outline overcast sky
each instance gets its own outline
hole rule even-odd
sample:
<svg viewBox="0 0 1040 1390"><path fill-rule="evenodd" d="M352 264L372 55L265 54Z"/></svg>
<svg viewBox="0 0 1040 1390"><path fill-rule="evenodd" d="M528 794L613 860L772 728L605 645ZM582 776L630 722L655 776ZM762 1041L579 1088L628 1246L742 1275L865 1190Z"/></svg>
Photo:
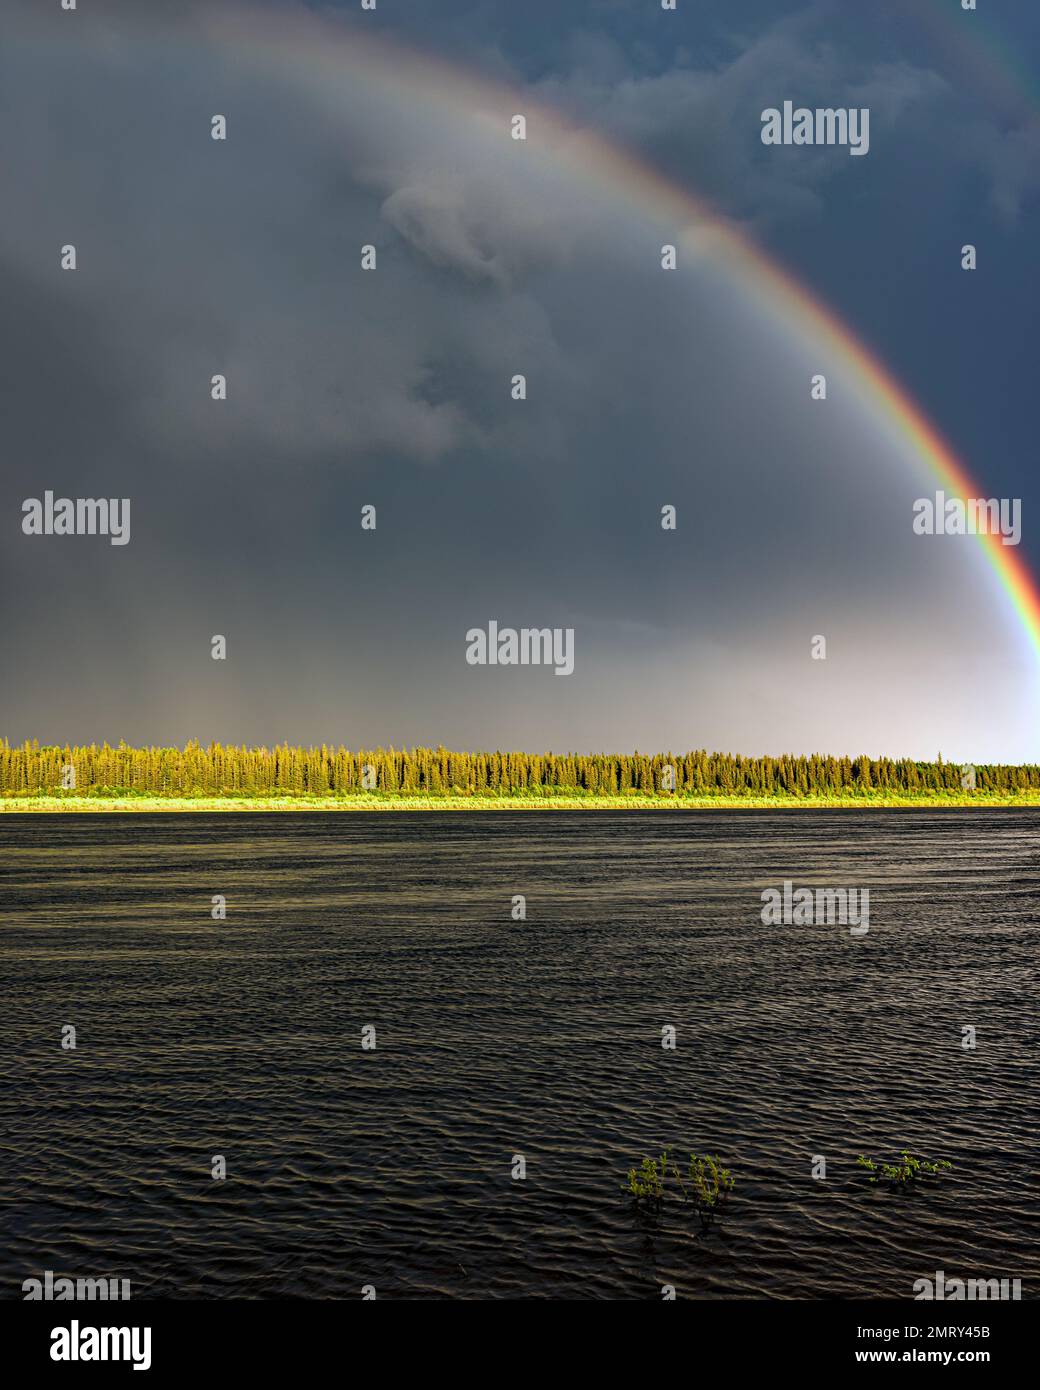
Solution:
<svg viewBox="0 0 1040 1390"><path fill-rule="evenodd" d="M1034 404L1040 227L1040 25L1023 4L1001 19L928 0L853 6L765 0L682 0L673 14L646 0L380 0L374 15L356 5L87 4L74 13L14 3L0 51L0 297L2 733L14 741L281 742L641 750L687 747L1035 761L1040 751L1037 660L975 538L914 536L912 503L939 485L822 340L762 309L760 283L737 283L708 252L662 272L659 248L677 234L645 199L560 164L532 127L521 149L504 124L476 116L467 83L415 81L427 61L480 73L622 145L718 209L839 313L939 426L986 495L1022 499L1022 556L1039 565ZM574 628L575 673L468 666L466 631L488 624ZM871 109L870 151L762 145L760 112L783 103ZM22 502L49 489L59 496L131 498L131 541L22 534ZM358 31L400 44L401 72L358 60ZM828 401L809 400L810 376L827 373ZM963 243L978 244L979 270L959 268ZM228 140L210 140L212 114L227 115ZM210 399L212 374L227 375L228 400ZM361 270L363 244L378 247L378 270ZM528 400L510 398L513 374L527 376ZM377 507L377 530L361 530L362 505ZM227 637L227 660L211 660L212 635ZM660 529L663 505L677 507L677 530ZM77 270L60 269L65 244L77 246ZM811 659L813 636L827 637L827 661Z"/></svg>

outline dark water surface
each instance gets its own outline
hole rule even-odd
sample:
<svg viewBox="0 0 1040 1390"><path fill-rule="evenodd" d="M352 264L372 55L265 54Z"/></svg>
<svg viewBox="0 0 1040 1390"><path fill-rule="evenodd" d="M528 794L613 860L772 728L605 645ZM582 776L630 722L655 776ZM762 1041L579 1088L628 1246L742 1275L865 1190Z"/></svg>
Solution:
<svg viewBox="0 0 1040 1390"><path fill-rule="evenodd" d="M922 812L447 813L2 816L0 820L4 1001L0 1025L3 1218L0 1297L21 1297L21 1280L45 1272L130 1278L134 1297L298 1296L356 1298L368 1283L382 1296L656 1298L668 1282L683 1296L909 1297L919 1276L1020 1277L1025 1299L1040 1290L1036 948L1040 902L1040 813L930 810ZM665 1143L723 1155L738 1183L724 1220L706 1236L680 1207L648 1224L619 1191L626 1168ZM870 888L870 933L857 940L842 926L763 927L760 890L783 882ZM890 1154L907 1145L956 1165L940 1185L908 1195L869 1187L854 1165L857 1153ZM515 893L527 895L527 922L510 920ZM78 1049L61 1050L61 1025L76 1025ZM211 919L211 896L227 895L227 921ZM376 1025L378 1050L362 1052L362 1026ZM678 1028L678 1050L661 1050L661 1027ZM227 1181L210 1178L212 1155L226 1155ZM827 1181L809 1176L815 1154L827 1156ZM512 1155L525 1155L527 1180L511 1180ZM966 1025L977 1028L976 1051L961 1048Z"/></svg>

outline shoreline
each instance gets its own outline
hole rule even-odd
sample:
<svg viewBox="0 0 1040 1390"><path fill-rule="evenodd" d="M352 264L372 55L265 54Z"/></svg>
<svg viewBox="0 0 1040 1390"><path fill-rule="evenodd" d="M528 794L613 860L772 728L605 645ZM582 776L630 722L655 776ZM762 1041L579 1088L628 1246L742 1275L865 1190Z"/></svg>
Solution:
<svg viewBox="0 0 1040 1390"><path fill-rule="evenodd" d="M782 797L727 796L698 797L669 795L512 797L434 796L265 797L140 797L0 796L0 814L169 813L278 812L282 813L383 811L478 812L626 811L783 810L846 809L850 810L903 809L1040 808L1040 791L1011 796L964 794L920 796Z"/></svg>

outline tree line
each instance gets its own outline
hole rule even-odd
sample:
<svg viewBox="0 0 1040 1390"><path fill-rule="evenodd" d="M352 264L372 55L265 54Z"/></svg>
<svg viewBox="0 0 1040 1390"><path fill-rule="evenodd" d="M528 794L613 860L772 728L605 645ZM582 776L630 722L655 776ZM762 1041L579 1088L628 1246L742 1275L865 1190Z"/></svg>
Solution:
<svg viewBox="0 0 1040 1390"><path fill-rule="evenodd" d="M341 747L238 747L192 742L181 748L137 748L124 745L42 746L35 740L13 748L5 739L0 742L0 795L131 794L162 796L221 796L346 795L366 792L446 795L661 794L792 796L960 792L967 775L960 764L899 759L813 755L748 757L699 750L682 754L570 754L507 752L455 752L444 748L386 749L353 752ZM1012 793L1040 788L1040 766L996 764L973 768L975 787L980 792Z"/></svg>

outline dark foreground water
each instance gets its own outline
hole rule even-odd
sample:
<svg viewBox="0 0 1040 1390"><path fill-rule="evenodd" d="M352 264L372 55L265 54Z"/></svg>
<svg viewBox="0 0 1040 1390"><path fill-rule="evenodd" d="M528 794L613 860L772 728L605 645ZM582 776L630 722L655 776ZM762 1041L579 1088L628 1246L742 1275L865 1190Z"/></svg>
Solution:
<svg viewBox="0 0 1040 1390"><path fill-rule="evenodd" d="M0 818L3 959L0 1296L21 1297L21 1280L45 1272L130 1278L134 1297L358 1297L368 1283L382 1296L656 1298L667 1282L682 1296L908 1297L920 1276L1021 1278L1024 1299L1040 1290L1036 951L1040 900L1040 814L928 810L924 812L173 815ZM619 1189L628 1165L665 1144L722 1154L738 1181L727 1215L707 1236L682 1207L641 1221ZM760 890L785 880L870 889L870 932L857 940L841 926L763 927ZM854 1165L857 1153L892 1153L905 1145L955 1163L940 1185L908 1195L869 1187ZM227 896L227 921L211 919L212 895ZM511 920L511 898L526 895L527 921ZM77 1050L60 1048L63 1024L76 1026ZM826 1181L811 1179L812 1155L826 1156ZM677 1050L661 1049L662 1026L677 1028ZM376 1026L377 1050L361 1050L363 1026ZM210 1177L215 1153L226 1157L227 1180ZM527 1180L512 1180L513 1155L525 1156ZM977 1049L962 1049L963 1027L977 1029Z"/></svg>

